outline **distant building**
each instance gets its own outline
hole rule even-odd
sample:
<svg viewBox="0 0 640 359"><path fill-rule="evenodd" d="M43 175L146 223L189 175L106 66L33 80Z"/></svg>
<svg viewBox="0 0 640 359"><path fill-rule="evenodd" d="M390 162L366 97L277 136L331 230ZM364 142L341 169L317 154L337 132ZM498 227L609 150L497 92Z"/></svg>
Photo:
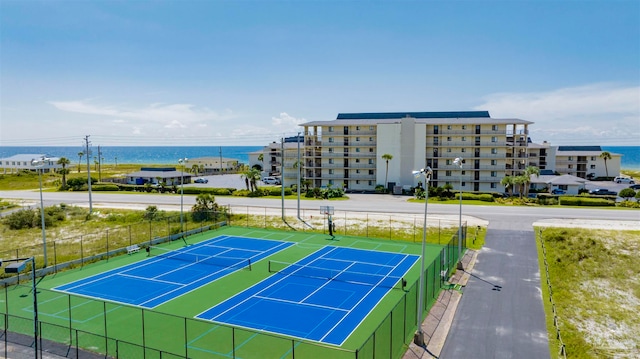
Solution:
<svg viewBox="0 0 640 359"><path fill-rule="evenodd" d="M586 179L566 174L561 176L551 175L539 175L541 176L531 175L530 180L530 189L540 190L546 188L549 193L556 189L562 190L567 194L576 195L580 193L580 190L585 190Z"/></svg>
<svg viewBox="0 0 640 359"><path fill-rule="evenodd" d="M147 168L143 167L140 171L127 174L126 176L127 180L127 184L143 185L148 183L152 185L157 185L162 184L167 186L180 185L182 184L182 179L184 179L184 183L191 183L192 174L176 170L176 167L154 168Z"/></svg>
<svg viewBox="0 0 640 359"><path fill-rule="evenodd" d="M269 176L280 177L284 186L288 186L297 183L298 170L304 170L303 162L305 149L303 135L284 138L283 142L273 142L266 146L261 150L253 152L249 154L249 166L252 168L258 168L261 172L263 177ZM300 149L300 158L301 166L298 165L298 146Z"/></svg>
<svg viewBox="0 0 640 359"><path fill-rule="evenodd" d="M239 167L239 161L235 159L216 157L201 157L199 158L190 158L185 161L185 171L190 171L195 174L194 166L197 166L199 174L204 174L209 175L213 174L236 173Z"/></svg>
<svg viewBox="0 0 640 359"><path fill-rule="evenodd" d="M550 146L548 160L547 168L551 168L561 175L566 174L587 179L601 177L614 177L620 175L622 154L610 153L611 158L606 161L599 156L604 152L600 146Z"/></svg>
<svg viewBox="0 0 640 359"><path fill-rule="evenodd" d="M0 168L2 168L4 173L16 173L22 170L30 170L35 171L42 168L44 172L50 172L62 168L62 165L56 164L60 157L49 157L43 154L20 154L5 158L0 158ZM44 164L41 168L39 164L34 166L33 161L42 159L47 158Z"/></svg>

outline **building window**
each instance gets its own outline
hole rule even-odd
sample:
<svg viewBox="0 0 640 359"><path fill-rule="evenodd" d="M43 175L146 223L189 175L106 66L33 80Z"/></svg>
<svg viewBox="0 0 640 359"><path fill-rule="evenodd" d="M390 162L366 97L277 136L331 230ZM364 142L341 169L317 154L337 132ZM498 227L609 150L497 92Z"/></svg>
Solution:
<svg viewBox="0 0 640 359"><path fill-rule="evenodd" d="M451 152L451 148L448 147L447 150L448 154L449 153Z"/></svg>
<svg viewBox="0 0 640 359"><path fill-rule="evenodd" d="M360 183L359 180L356 180L356 184L359 184Z"/></svg>
<svg viewBox="0 0 640 359"><path fill-rule="evenodd" d="M462 138L462 141L466 141L466 137L464 135Z"/></svg>
<svg viewBox="0 0 640 359"><path fill-rule="evenodd" d="M374 173L374 171L372 170L370 170L368 171L369 175L373 175Z"/></svg>
<svg viewBox="0 0 640 359"><path fill-rule="evenodd" d="M447 137L447 141L449 142L453 139L451 137Z"/></svg>
<svg viewBox="0 0 640 359"><path fill-rule="evenodd" d="M328 152L331 153L333 153L333 149L331 146L329 149L328 147Z"/></svg>
<svg viewBox="0 0 640 359"><path fill-rule="evenodd" d="M375 130L374 129L374 126L370 126L369 129L371 131Z"/></svg>
<svg viewBox="0 0 640 359"><path fill-rule="evenodd" d="M497 142L497 137L493 136L492 138L491 136L491 142L495 142L493 143Z"/></svg>
<svg viewBox="0 0 640 359"><path fill-rule="evenodd" d="M596 165L590 165L590 169L595 169L596 167Z"/></svg>
<svg viewBox="0 0 640 359"><path fill-rule="evenodd" d="M461 185L463 187L467 186L466 185L466 182L462 182Z"/></svg>
<svg viewBox="0 0 640 359"><path fill-rule="evenodd" d="M573 169L573 165L571 164L569 164L568 167L569 169Z"/></svg>
<svg viewBox="0 0 640 359"><path fill-rule="evenodd" d="M371 186L372 185L372 181L368 181L368 185Z"/></svg>
<svg viewBox="0 0 640 359"><path fill-rule="evenodd" d="M360 170L358 169L356 169L356 173L359 174L360 172Z"/></svg>
<svg viewBox="0 0 640 359"><path fill-rule="evenodd" d="M497 154L497 149L496 148L492 148L491 150L491 154Z"/></svg>
<svg viewBox="0 0 640 359"><path fill-rule="evenodd" d="M461 148L461 152L464 153L466 152L466 148Z"/></svg>
<svg viewBox="0 0 640 359"><path fill-rule="evenodd" d="M373 148L369 148L369 152L372 153L373 153Z"/></svg>
<svg viewBox="0 0 640 359"><path fill-rule="evenodd" d="M334 170L333 169L329 169L329 174L334 174Z"/></svg>
<svg viewBox="0 0 640 359"><path fill-rule="evenodd" d="M452 126L451 125L447 125L447 130L451 130L452 128Z"/></svg>
<svg viewBox="0 0 640 359"><path fill-rule="evenodd" d="M447 159L445 162L446 165L451 165L451 163L452 163L450 159Z"/></svg>
<svg viewBox="0 0 640 359"><path fill-rule="evenodd" d="M592 156L591 159L591 161L595 161L596 157L594 156Z"/></svg>
<svg viewBox="0 0 640 359"><path fill-rule="evenodd" d="M466 173L467 172L463 170L462 172L461 170L461 175L465 175Z"/></svg>
<svg viewBox="0 0 640 359"><path fill-rule="evenodd" d="M497 183L495 182L491 182L490 187L490 188L494 189L497 188Z"/></svg>
<svg viewBox="0 0 640 359"><path fill-rule="evenodd" d="M360 141L360 137L356 137L356 142L359 142Z"/></svg>
<svg viewBox="0 0 640 359"><path fill-rule="evenodd" d="M356 152L360 152L360 148L356 148Z"/></svg>
<svg viewBox="0 0 640 359"><path fill-rule="evenodd" d="M498 130L498 126L496 125L492 125L492 131L497 131Z"/></svg>
<svg viewBox="0 0 640 359"><path fill-rule="evenodd" d="M355 161L356 163L360 163L360 159L358 158L356 158Z"/></svg>
<svg viewBox="0 0 640 359"><path fill-rule="evenodd" d="M329 180L328 183L329 185L333 185L333 180Z"/></svg>
<svg viewBox="0 0 640 359"><path fill-rule="evenodd" d="M329 158L328 162L329 160L329 164L333 164L334 163L333 158Z"/></svg>
<svg viewBox="0 0 640 359"><path fill-rule="evenodd" d="M451 176L452 175L452 171L451 170L447 170L445 173L446 176Z"/></svg>
<svg viewBox="0 0 640 359"><path fill-rule="evenodd" d="M568 161L573 161L573 157L571 156L569 156L568 159Z"/></svg>
<svg viewBox="0 0 640 359"><path fill-rule="evenodd" d="M466 125L462 125L462 130L466 130L467 126Z"/></svg>
<svg viewBox="0 0 640 359"><path fill-rule="evenodd" d="M329 131L330 132L334 132L334 127L333 126L329 126L328 132Z"/></svg>
<svg viewBox="0 0 640 359"><path fill-rule="evenodd" d="M493 159L492 161L491 159L491 165L495 165L494 166L497 164L497 160Z"/></svg>
<svg viewBox="0 0 640 359"><path fill-rule="evenodd" d="M369 141L372 142L373 142L373 137L369 137Z"/></svg>
<svg viewBox="0 0 640 359"><path fill-rule="evenodd" d="M329 139L329 143L333 143L334 141L333 137L330 137Z"/></svg>
<svg viewBox="0 0 640 359"><path fill-rule="evenodd" d="M491 171L491 177L497 177L497 172L495 171Z"/></svg>
<svg viewBox="0 0 640 359"><path fill-rule="evenodd" d="M358 130L360 130L360 126L356 126L356 130L360 131Z"/></svg>
<svg viewBox="0 0 640 359"><path fill-rule="evenodd" d="M368 162L368 164L373 164L373 159L369 159Z"/></svg>

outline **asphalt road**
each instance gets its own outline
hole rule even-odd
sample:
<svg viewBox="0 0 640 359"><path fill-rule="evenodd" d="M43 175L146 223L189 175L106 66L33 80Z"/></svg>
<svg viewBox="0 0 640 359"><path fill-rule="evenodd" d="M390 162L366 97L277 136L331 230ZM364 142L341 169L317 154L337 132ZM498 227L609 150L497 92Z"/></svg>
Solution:
<svg viewBox="0 0 640 359"><path fill-rule="evenodd" d="M462 206L463 215L477 217L489 222L485 246L480 252L460 304L441 354L441 358L549 358L549 352L540 287L540 279L532 222L543 219L583 219L640 221L640 211L582 208L513 207L509 206L478 206ZM404 213L419 214L424 213L424 203L409 203L406 196L349 194L350 201L299 201L302 209L315 210L324 205L334 206L337 211L354 211L380 213ZM122 207L155 205L179 208L181 195L94 193L92 197L93 204L103 203ZM280 208L283 202L279 199L262 199L218 196L215 200L222 205ZM47 204L61 203L87 205L89 201L88 193L58 192L44 192L44 199ZM39 191L0 191L0 198L9 198L22 200L33 205L39 201ZM458 205L428 204L428 214L457 215L459 210ZM184 206L189 209L195 202L195 196L184 196ZM287 209L294 210L297 205L297 200L288 200L283 203Z"/></svg>

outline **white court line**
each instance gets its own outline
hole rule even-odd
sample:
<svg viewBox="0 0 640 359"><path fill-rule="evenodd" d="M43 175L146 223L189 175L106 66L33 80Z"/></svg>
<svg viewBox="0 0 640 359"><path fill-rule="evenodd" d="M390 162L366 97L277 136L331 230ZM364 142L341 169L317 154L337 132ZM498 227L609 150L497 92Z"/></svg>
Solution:
<svg viewBox="0 0 640 359"><path fill-rule="evenodd" d="M311 293L301 300L301 302L303 302L310 298L313 295L329 284L332 280L332 278L327 278L325 283L319 287ZM339 272L334 278L343 273L354 264L352 262L351 265L348 266Z"/></svg>
<svg viewBox="0 0 640 359"><path fill-rule="evenodd" d="M315 307L325 309L330 309L336 311L347 311L346 309L333 307L329 306L325 306L317 304L307 303L303 303L298 301L288 300L278 298L268 297L256 295L252 297L260 299L286 303L306 306L309 307Z"/></svg>
<svg viewBox="0 0 640 359"><path fill-rule="evenodd" d="M388 274L382 278L377 284L372 286L370 290L350 309L347 312L343 317L343 318L338 321L319 341L323 341L327 336L333 332L337 326L343 322L345 318L365 300L377 286L381 281L390 276ZM362 322L362 319L359 324L345 337L343 341L340 345L341 346L344 342L355 330ZM407 258L407 255L398 263L396 265L393 269L397 268ZM383 295L378 301L372 308L375 308L382 300L384 297ZM387 289L387 293L389 293L391 289Z"/></svg>
<svg viewBox="0 0 640 359"><path fill-rule="evenodd" d="M290 277L290 275L287 275L271 284L255 294L250 296L239 302L209 320L215 320L215 318L219 317L224 314L234 309L243 304L255 296L274 286L284 280ZM301 261L314 255L317 252L314 252L303 258L298 261ZM210 308L202 312L195 317L197 317L212 309ZM242 293L242 292L228 299L229 300L237 296ZM328 252L334 251L338 247L335 247Z"/></svg>
<svg viewBox="0 0 640 359"><path fill-rule="evenodd" d="M153 278L142 277L125 274L121 274L122 277L127 277L132 278L145 280L153 282L163 283L177 285L183 286L185 284L180 283L162 280L160 280Z"/></svg>

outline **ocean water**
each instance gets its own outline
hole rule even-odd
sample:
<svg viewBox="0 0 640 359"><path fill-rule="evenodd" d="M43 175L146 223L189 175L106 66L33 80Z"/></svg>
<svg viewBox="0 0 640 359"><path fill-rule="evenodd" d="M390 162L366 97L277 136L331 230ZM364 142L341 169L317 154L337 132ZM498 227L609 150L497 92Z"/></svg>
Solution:
<svg viewBox="0 0 640 359"><path fill-rule="evenodd" d="M100 150L104 163L108 164L119 163L142 164L175 164L181 158L218 157L236 159L242 163L248 164L249 153L261 150L265 146L133 146L101 146ZM69 158L73 164L79 160L78 153L85 150L79 146L59 147L47 146L23 147L14 147L0 146L0 159L18 154L44 154L48 156L63 157ZM640 170L640 146L602 146L603 150L612 153L617 153L623 155L621 165L622 169ZM97 157L98 149L96 145L90 148L93 152L92 157ZM81 159L86 162L86 156Z"/></svg>
<svg viewBox="0 0 640 359"><path fill-rule="evenodd" d="M640 146L601 146L602 150L607 152L620 154L622 155L621 166L622 169L633 170L640 170Z"/></svg>
<svg viewBox="0 0 640 359"><path fill-rule="evenodd" d="M250 153L261 149L265 146L147 146L100 146L101 156L105 164L123 163L132 164L176 164L180 158L219 157L235 159L244 164L248 164ZM78 152L84 152L85 148L78 146L61 147L47 146L14 147L0 146L0 158L4 158L19 154L43 154L53 157L66 157L73 163L77 163L79 159ZM98 156L98 147L94 145L91 149L91 161ZM86 157L82 156L82 161L86 163Z"/></svg>

